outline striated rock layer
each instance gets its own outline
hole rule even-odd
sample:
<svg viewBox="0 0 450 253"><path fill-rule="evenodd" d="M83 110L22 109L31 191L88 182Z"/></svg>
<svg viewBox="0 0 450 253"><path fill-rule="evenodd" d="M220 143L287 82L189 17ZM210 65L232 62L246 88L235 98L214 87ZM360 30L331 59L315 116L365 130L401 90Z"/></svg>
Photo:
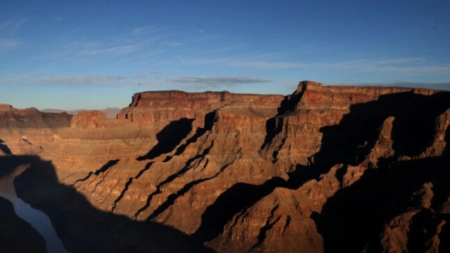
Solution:
<svg viewBox="0 0 450 253"><path fill-rule="evenodd" d="M450 236L448 224L450 189L445 183L450 180L448 143L450 139L450 93L423 89L379 87L327 87L315 82L303 81L290 96L237 94L225 92L187 93L179 91L147 92L135 94L129 107L122 109L115 119L108 119L104 112L96 111L81 112L72 117L65 114L45 114L28 109L18 110L8 106L0 106L0 148L4 155L39 155L30 161L34 166L17 179L18 194L25 200L46 212L54 222L68 250L75 252L151 252L156 250L196 252L202 251L235 252L447 252ZM63 217L82 217L76 225ZM90 227L91 233L81 233L80 226ZM101 240L88 239L93 234L101 234ZM158 240L148 241L149 236L154 238L162 230ZM40 191L57 193L40 195Z"/></svg>

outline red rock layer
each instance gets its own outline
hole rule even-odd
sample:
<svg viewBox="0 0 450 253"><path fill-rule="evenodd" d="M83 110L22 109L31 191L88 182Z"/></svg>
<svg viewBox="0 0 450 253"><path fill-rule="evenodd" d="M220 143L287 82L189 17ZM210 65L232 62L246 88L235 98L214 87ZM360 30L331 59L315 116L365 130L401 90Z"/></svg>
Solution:
<svg viewBox="0 0 450 253"><path fill-rule="evenodd" d="M219 252L360 252L373 250L395 252L419 247L409 242L418 238L423 241L423 249L431 251L445 246L441 242L449 236L446 224L448 211L446 199L449 195L442 180L450 177L444 168L449 165L448 158L450 93L421 89L378 87L327 87L315 82L304 81L291 96L235 94L224 92L188 93L177 91L136 93L129 107L122 109L116 119L109 120L99 111L79 113L72 118L71 126L58 130L53 140L45 146L41 156L52 160L60 182L75 187L96 209L121 215L144 222L157 223L177 229L194 240ZM407 168L412 168L408 182L398 182ZM433 232L423 235L419 233L421 227L432 228ZM427 164L434 166L432 170L426 170Z"/></svg>
<svg viewBox="0 0 450 253"><path fill-rule="evenodd" d="M10 105L1 104L0 107L0 139L6 146L2 151L3 153L20 154L38 154L43 151L43 147L51 143L55 140L56 134L60 129L69 127L72 116L65 113L43 113L34 108L20 109L14 108Z"/></svg>

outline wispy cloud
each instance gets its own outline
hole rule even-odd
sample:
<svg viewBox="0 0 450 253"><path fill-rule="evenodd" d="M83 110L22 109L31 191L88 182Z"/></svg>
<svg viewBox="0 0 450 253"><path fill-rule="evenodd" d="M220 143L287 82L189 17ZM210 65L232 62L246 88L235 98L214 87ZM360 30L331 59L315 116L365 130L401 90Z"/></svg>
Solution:
<svg viewBox="0 0 450 253"><path fill-rule="evenodd" d="M65 49L60 51L53 54L54 57L59 58L64 58L67 60L83 57L93 56L93 57L117 55L123 55L127 56L132 53L139 51L141 51L162 38L164 36L156 36L149 39L144 40L128 41L121 41L109 44L102 43L98 42L79 42L68 45Z"/></svg>
<svg viewBox="0 0 450 253"><path fill-rule="evenodd" d="M152 40L143 41L134 43L110 44L108 45L103 43L97 42L73 42L65 46L61 49L48 54L40 55L35 57L36 59L43 58L49 58L53 60L61 59L66 61L76 59L88 57L93 57L122 55L126 55L140 50L146 47Z"/></svg>
<svg viewBox="0 0 450 253"><path fill-rule="evenodd" d="M204 86L211 85L229 86L233 86L241 84L246 84L267 83L272 82L272 80L259 78L242 76L234 77L206 77L200 76L198 77L181 77L176 79L170 80L176 83L192 84Z"/></svg>
<svg viewBox="0 0 450 253"><path fill-rule="evenodd" d="M450 74L450 64L444 64L430 63L424 58L418 57L383 59L364 59L351 61L331 62L299 62L281 61L268 58L263 56L259 57L236 56L213 58L176 58L166 63L194 66L207 65L216 65L234 68L243 68L264 70L297 69L333 70L346 71L353 73L396 73L408 75L415 75L435 73Z"/></svg>
<svg viewBox="0 0 450 253"><path fill-rule="evenodd" d="M307 67L312 65L309 63L293 62L277 61L273 61L265 59L250 59L247 57L237 56L232 57L206 58L184 58L178 57L168 61L165 63L172 64L178 64L191 66L210 65L217 65L236 68L241 67L252 69L265 69L270 70L287 69L291 69Z"/></svg>
<svg viewBox="0 0 450 253"><path fill-rule="evenodd" d="M22 42L18 40L8 39L0 39L0 50L9 50L14 49L22 45L23 44Z"/></svg>
<svg viewBox="0 0 450 253"><path fill-rule="evenodd" d="M138 50L143 47L146 43L135 43L137 44L132 44L117 46L103 48L87 49L81 51L76 55L81 56L91 55L110 54L124 54L133 52Z"/></svg>
<svg viewBox="0 0 450 253"><path fill-rule="evenodd" d="M62 21L64 19L61 17L56 17L54 18L58 21Z"/></svg>
<svg viewBox="0 0 450 253"><path fill-rule="evenodd" d="M450 71L450 64L431 64L427 62L425 58L416 57L414 58L397 58L376 60L370 59L357 60L323 64L317 63L312 64L311 66L316 67L336 69L348 70L359 73L392 73L413 74L417 74L437 72L446 72Z"/></svg>
<svg viewBox="0 0 450 253"><path fill-rule="evenodd" d="M26 18L24 18L20 20L14 24L13 28L15 29L19 29L23 24L27 22L28 19Z"/></svg>
<svg viewBox="0 0 450 253"><path fill-rule="evenodd" d="M162 29L160 28L155 27L157 26L146 26L144 27L140 27L132 29L132 34L136 35L148 33L158 31Z"/></svg>
<svg viewBox="0 0 450 253"><path fill-rule="evenodd" d="M402 82L380 83L374 83L362 82L340 83L331 83L329 84L325 83L325 85L347 86L376 86L397 87L419 88L424 88L440 90L450 90L450 82L412 82L404 81L406 82Z"/></svg>
<svg viewBox="0 0 450 253"><path fill-rule="evenodd" d="M52 52L48 52L44 54L36 55L32 56L33 59L43 59L54 62L60 61L64 62L77 61L100 61L111 60L111 56L115 58L115 63L123 64L125 62L135 64L140 59L149 59L148 55L157 52L162 48L167 52L174 52L173 48L177 48L182 44L178 43L166 44L171 42L164 39L168 34L153 34L155 35L142 37L118 36L105 37L103 41L82 41L84 40L76 41L66 40L59 42L60 46L55 48Z"/></svg>
<svg viewBox="0 0 450 253"><path fill-rule="evenodd" d="M229 65L231 67L244 67L256 69L268 69L272 70L285 69L291 69L307 67L308 67L312 65L307 63L287 62L279 62L257 61L237 61L235 62L230 62Z"/></svg>
<svg viewBox="0 0 450 253"><path fill-rule="evenodd" d="M6 21L2 23L0 23L0 31L14 31L20 28L23 24L27 22L28 19L27 18L23 18L17 21Z"/></svg>
<svg viewBox="0 0 450 253"><path fill-rule="evenodd" d="M163 42L165 43L161 43L161 45L171 47L178 47L183 45L183 43L179 42Z"/></svg>
<svg viewBox="0 0 450 253"><path fill-rule="evenodd" d="M49 76L38 78L37 81L44 84L48 83L61 84L101 84L122 83L140 80L145 79L150 73L140 73L135 75L130 76L118 75L110 75L104 76L94 75L72 76Z"/></svg>

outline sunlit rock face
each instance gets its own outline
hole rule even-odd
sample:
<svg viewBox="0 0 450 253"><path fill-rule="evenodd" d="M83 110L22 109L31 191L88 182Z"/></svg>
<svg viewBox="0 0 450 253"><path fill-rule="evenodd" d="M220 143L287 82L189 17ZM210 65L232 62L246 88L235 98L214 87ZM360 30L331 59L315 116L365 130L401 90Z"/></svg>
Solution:
<svg viewBox="0 0 450 253"><path fill-rule="evenodd" d="M129 107L122 109L115 119L108 119L105 113L98 111L81 112L72 117L65 114L44 114L31 109L20 110L7 106L0 106L0 148L3 156L32 154L38 157L34 167L18 181L17 186L25 200L43 209L55 220L67 214L84 216L83 222L102 227L102 241L117 253L132 249L138 252L151 252L151 244L139 237L133 239L124 235L125 231L136 233L142 237L155 234L154 226L167 229L164 235L170 237L174 232L185 250L202 250L220 252L447 252L450 236L448 222L450 189L446 183L450 179L448 143L450 139L450 93L423 89L380 87L330 87L304 80L290 96L235 94L224 92L188 93L179 91L145 92L135 94ZM88 248L94 251L99 244L83 237L74 223L58 224L57 231L71 231L62 238L68 249L78 253ZM58 195L32 194L31 189L38 191L46 187L62 189ZM72 237L86 239L89 243L77 248ZM161 249L168 245L155 242L156 248ZM32 181L36 177L49 180ZM74 199L82 204L69 203ZM175 242L167 239L169 245Z"/></svg>

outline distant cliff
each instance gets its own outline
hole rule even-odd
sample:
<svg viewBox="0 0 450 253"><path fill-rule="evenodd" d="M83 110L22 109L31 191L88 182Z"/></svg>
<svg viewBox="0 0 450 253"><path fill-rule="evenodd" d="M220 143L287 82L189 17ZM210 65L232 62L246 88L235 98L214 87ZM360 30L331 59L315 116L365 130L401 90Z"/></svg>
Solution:
<svg viewBox="0 0 450 253"><path fill-rule="evenodd" d="M183 239L219 252L445 252L449 249L450 181L450 155L447 144L450 140L450 93L423 89L379 87L324 86L317 82L303 81L290 96L241 94L222 92L188 93L179 91L146 92L134 94L130 106L122 109L115 119L109 119L104 112L96 111L81 112L75 115L39 113L32 109L19 110L3 105L0 110L0 144L5 155L34 154L52 163L46 167L57 179L58 187L73 189L96 210L133 221L130 230L136 233L136 239L114 239L114 249L119 253L131 245L138 252L152 252L145 242L147 227L137 229L135 222L164 225L182 233ZM33 175L46 178L35 165L36 170L17 183L24 200L37 206L52 202L56 209L45 211L56 220L65 213L77 213L85 217L83 222L105 226L105 237L124 238L126 231L101 219L83 213L84 209L68 203L75 198L34 195L30 191L39 189L46 180L31 183ZM68 245L85 236L70 223L59 227ZM95 252L96 242L90 241L85 247Z"/></svg>
<svg viewBox="0 0 450 253"><path fill-rule="evenodd" d="M87 111L85 110L69 110L51 109L45 109L40 111L47 113L61 113L66 112L67 114L74 115L82 111ZM120 110L120 108L114 107L110 108L108 108L101 110L103 111L107 114L108 118L115 118Z"/></svg>

